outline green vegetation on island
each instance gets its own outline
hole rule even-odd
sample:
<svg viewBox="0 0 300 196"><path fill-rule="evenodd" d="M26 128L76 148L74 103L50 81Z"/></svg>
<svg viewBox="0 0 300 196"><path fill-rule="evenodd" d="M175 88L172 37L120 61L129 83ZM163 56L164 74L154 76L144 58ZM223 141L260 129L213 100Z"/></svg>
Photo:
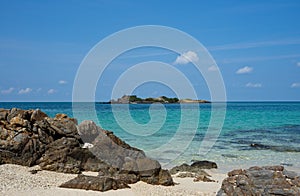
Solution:
<svg viewBox="0 0 300 196"><path fill-rule="evenodd" d="M183 99L179 99L176 97L171 98L164 96L162 96L155 98L150 97L146 98L141 98L135 95L125 95L115 100L113 99L108 102L104 102L110 104L142 104L161 103L165 104L172 103L210 103L210 101L205 100L201 100Z"/></svg>

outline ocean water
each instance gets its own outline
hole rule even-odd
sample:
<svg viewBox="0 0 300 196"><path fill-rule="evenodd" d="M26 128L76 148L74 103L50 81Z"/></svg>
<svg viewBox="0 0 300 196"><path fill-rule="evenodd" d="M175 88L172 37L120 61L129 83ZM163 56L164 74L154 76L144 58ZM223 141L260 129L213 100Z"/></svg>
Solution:
<svg viewBox="0 0 300 196"><path fill-rule="evenodd" d="M144 150L147 155L155 159L159 160L163 167L171 167L183 163L190 163L194 160L206 160L215 161L223 172L235 168L245 168L256 165L260 166L265 165L283 165L289 169L300 171L300 102L230 102L226 104L226 115L220 133L215 125L220 124L211 118L211 104L202 104L198 105L190 104L183 105L177 104L145 104L117 105L99 104L95 103L98 125L105 129L113 131L116 135L131 145ZM72 103L17 103L1 103L0 108L10 108L15 107L25 109L40 109L47 113L49 116L53 117L58 113L63 113L73 116ZM85 106L82 102L81 113L79 120L89 119L88 112ZM212 120L211 124L208 123Z"/></svg>

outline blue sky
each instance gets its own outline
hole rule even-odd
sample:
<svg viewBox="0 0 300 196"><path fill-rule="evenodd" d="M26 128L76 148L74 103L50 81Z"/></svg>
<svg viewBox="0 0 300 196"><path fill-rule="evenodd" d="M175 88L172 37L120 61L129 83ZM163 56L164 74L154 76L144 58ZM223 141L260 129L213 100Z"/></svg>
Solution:
<svg viewBox="0 0 300 196"><path fill-rule="evenodd" d="M204 45L214 58L223 76L228 100L254 101L267 100L300 100L300 1L294 1L187 1L108 1L94 0L84 1L80 0L66 1L28 1L0 0L0 66L1 70L0 85L0 101L71 101L73 84L78 67L85 56L94 45L111 34L126 28L142 25L161 25L173 27L190 34ZM153 60L174 64L178 55L158 48L146 48L127 52L119 57L107 68L104 76L99 80L96 95L96 100L106 100L110 98L110 90L117 77L128 68L136 63ZM200 98L211 99L204 80L200 76L195 74L192 64L177 63L176 68L189 77L192 81ZM172 89L153 83L148 83L141 86L134 92L142 97L164 95L170 96L174 95Z"/></svg>

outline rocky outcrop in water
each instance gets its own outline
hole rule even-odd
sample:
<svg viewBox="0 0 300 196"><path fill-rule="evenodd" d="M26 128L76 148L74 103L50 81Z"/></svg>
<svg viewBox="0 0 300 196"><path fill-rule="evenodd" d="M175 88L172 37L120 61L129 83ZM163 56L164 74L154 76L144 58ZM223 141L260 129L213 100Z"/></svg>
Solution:
<svg viewBox="0 0 300 196"><path fill-rule="evenodd" d="M69 183L71 187L77 184L74 188L80 188L103 191L123 187L127 187L123 184L134 183L141 180L150 184L173 185L173 181L168 171L162 169L160 164L156 161L148 158L142 150L132 147L120 139L111 132L102 129L91 121L85 121L77 126L76 119L71 118L64 114L58 114L53 118L48 117L46 114L39 110L22 110L14 108L10 110L0 109L0 164L8 163L27 166L40 165L41 169L67 173L76 173L80 174L83 171L94 171L99 172L99 177L91 178L88 176L81 175ZM91 179L98 185L89 186L85 183ZM83 148L85 143L89 143L88 148ZM101 184L102 188L94 188ZM67 186L66 183L63 187Z"/></svg>
<svg viewBox="0 0 300 196"><path fill-rule="evenodd" d="M300 152L300 148L299 147L287 146L280 146L266 145L258 143L252 143L249 145L251 149L258 150L271 150L277 152Z"/></svg>
<svg viewBox="0 0 300 196"><path fill-rule="evenodd" d="M267 195L278 195L287 196L300 195L300 177L296 173L285 170L283 166L267 166L265 167L252 167L248 169L244 170L240 169L229 172L227 178L222 181L222 186L217 195L220 196L231 196L235 195L240 196L248 195L246 196Z"/></svg>

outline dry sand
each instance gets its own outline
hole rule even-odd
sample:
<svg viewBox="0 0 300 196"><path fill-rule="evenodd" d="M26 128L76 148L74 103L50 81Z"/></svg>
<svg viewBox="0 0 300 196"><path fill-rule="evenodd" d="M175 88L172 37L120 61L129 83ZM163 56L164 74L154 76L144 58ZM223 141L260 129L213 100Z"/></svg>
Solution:
<svg viewBox="0 0 300 196"><path fill-rule="evenodd" d="M222 181L227 175L218 173L218 170L206 170L216 182L193 182L193 178L173 178L175 182L180 184L170 187L150 185L143 182L139 182L131 185L131 189L126 189L114 190L103 192L80 190L72 189L58 188L59 185L77 176L73 174L68 174L46 171L39 171L35 174L31 174L30 170L39 169L38 165L30 168L17 165L5 164L0 166L0 195L26 195L30 196L34 195L38 196L43 195L51 195L55 196L68 195L100 195L109 196L120 195L124 196L139 195L152 196L159 195L207 195L216 195L217 191L220 189ZM86 175L97 175L97 173L89 172Z"/></svg>

